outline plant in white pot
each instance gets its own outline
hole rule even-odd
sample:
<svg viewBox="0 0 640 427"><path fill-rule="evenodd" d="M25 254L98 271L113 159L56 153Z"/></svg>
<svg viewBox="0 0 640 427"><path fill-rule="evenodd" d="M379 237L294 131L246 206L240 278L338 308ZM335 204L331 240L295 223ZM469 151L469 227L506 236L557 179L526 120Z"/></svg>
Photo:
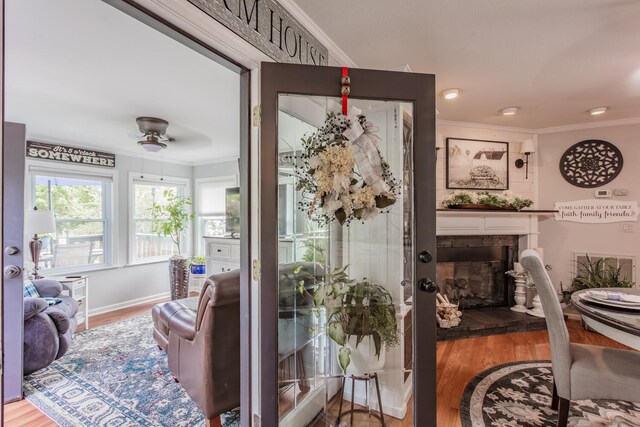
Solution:
<svg viewBox="0 0 640 427"><path fill-rule="evenodd" d="M170 284L171 296L172 300L185 298L188 296L189 274L189 262L188 258L182 254L181 241L183 233L188 229L190 220L194 219L194 214L190 212L189 207L193 204L187 196L180 196L168 189L163 191L164 203L154 203L151 209L153 221L153 232L157 233L159 237L170 237L177 249L177 254L172 256L169 260Z"/></svg>
<svg viewBox="0 0 640 427"><path fill-rule="evenodd" d="M325 283L317 287L314 292L314 301L317 306L324 306L327 310L327 333L339 346L338 357L340 365L345 373L362 374L381 370L385 365L385 350L398 344L399 336L395 309L391 295L383 286L372 283L365 278L360 281L350 279L346 273L347 267L343 267L329 274Z"/></svg>

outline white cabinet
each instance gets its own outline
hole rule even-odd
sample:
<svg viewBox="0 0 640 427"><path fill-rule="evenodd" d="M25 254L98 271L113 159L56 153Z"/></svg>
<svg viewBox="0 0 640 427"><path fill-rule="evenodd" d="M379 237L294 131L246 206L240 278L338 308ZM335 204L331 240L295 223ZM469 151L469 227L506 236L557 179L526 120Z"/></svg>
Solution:
<svg viewBox="0 0 640 427"><path fill-rule="evenodd" d="M225 272L240 268L240 240L236 238L212 237L204 237L205 243L205 254L207 258L207 275L217 274L215 273Z"/></svg>

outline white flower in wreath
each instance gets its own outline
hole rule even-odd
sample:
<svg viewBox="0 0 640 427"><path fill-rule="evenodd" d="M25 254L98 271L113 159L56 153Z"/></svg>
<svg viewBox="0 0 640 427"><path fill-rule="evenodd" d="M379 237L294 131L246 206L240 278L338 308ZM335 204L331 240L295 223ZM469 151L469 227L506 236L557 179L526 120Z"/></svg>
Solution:
<svg viewBox="0 0 640 427"><path fill-rule="evenodd" d="M368 208L373 208L376 204L375 200L375 196L371 187L367 187L357 188L353 193L353 204L355 209Z"/></svg>
<svg viewBox="0 0 640 427"><path fill-rule="evenodd" d="M342 207L342 202L339 200L333 199L335 198L326 197L324 201L324 204L322 208L323 213L327 214L328 215L332 215L334 212Z"/></svg>
<svg viewBox="0 0 640 427"><path fill-rule="evenodd" d="M322 162L319 156L317 155L315 155L311 157L308 162L311 169L317 169L321 166Z"/></svg>
<svg viewBox="0 0 640 427"><path fill-rule="evenodd" d="M373 219L379 214L378 209L374 208L372 208L364 209L362 214L361 216L361 220L365 221Z"/></svg>
<svg viewBox="0 0 640 427"><path fill-rule="evenodd" d="M348 191L351 185L351 180L349 176L345 175L334 175L333 180L333 189L336 193L340 193L344 191Z"/></svg>

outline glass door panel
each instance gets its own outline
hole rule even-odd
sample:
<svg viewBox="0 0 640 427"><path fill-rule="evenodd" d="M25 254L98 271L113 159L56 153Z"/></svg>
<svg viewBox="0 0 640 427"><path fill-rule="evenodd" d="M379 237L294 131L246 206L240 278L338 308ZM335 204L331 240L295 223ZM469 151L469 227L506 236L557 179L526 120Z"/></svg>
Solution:
<svg viewBox="0 0 640 427"><path fill-rule="evenodd" d="M390 425L394 419L412 425L413 363L412 332L412 292L415 274L413 186L413 103L351 99L349 117L331 116L341 110L340 98L280 94L278 98L277 134L278 290L278 377L277 388L279 421L281 426L303 426L348 425L382 425L382 418ZM360 134L346 133L347 128L356 132L359 124Z"/></svg>

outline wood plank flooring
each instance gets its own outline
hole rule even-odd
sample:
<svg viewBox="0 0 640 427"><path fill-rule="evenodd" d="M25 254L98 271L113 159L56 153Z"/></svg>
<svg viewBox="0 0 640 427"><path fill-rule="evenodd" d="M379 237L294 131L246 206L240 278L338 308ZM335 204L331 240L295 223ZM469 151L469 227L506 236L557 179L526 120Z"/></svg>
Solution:
<svg viewBox="0 0 640 427"><path fill-rule="evenodd" d="M513 361L547 359L551 358L546 331L534 331L464 339L437 343L437 407L438 427L460 427L459 403L466 384L478 373L492 366ZM5 425L11 427L47 427L57 425L26 400L4 405ZM95 327L148 312L158 302L154 302L90 317L90 327ZM573 342L621 348L625 347L603 336L585 331L576 321L569 321L569 331ZM411 419L399 420L386 416L387 425L391 427L403 426L411 426ZM356 426L367 426L370 422L364 418L356 421ZM380 425L376 421L370 425ZM337 401L331 406L337 406Z"/></svg>

